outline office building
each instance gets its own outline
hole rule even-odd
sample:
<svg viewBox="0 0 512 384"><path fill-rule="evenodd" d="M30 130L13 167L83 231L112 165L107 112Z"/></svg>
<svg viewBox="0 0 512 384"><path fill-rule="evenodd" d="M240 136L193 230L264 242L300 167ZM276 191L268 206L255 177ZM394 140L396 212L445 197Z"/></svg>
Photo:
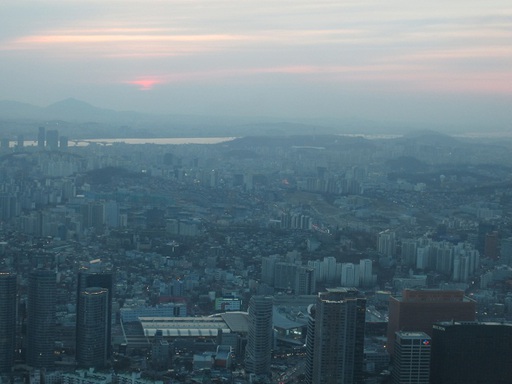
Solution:
<svg viewBox="0 0 512 384"><path fill-rule="evenodd" d="M56 312L56 273L48 270L37 270L30 273L29 278L27 312L27 364L32 367L37 368L51 368L54 364L55 358L54 353Z"/></svg>
<svg viewBox="0 0 512 384"><path fill-rule="evenodd" d="M266 296L252 296L249 303L249 317L248 332L245 359L245 368L247 372L259 375L270 375L271 353L273 341L273 326L272 322L273 308L273 301L272 297Z"/></svg>
<svg viewBox="0 0 512 384"><path fill-rule="evenodd" d="M512 383L512 324L499 323L453 322L446 322L436 323L433 328L431 365L430 372L430 382L434 384L479 384L484 383L501 384Z"/></svg>
<svg viewBox="0 0 512 384"><path fill-rule="evenodd" d="M308 308L309 319L306 346L306 382L312 384L356 384L363 383L364 335L366 303L366 299L361 297L358 290L354 288L335 288L318 294L316 302Z"/></svg>
<svg viewBox="0 0 512 384"><path fill-rule="evenodd" d="M452 320L459 321L474 321L476 318L476 302L468 297L464 296L464 292L459 290L437 290L405 289L400 296L391 296L389 300L389 318L387 336L387 345L389 353L393 356L395 343L395 335L396 331L423 332L431 336L432 334L432 326L435 322Z"/></svg>
<svg viewBox="0 0 512 384"><path fill-rule="evenodd" d="M108 322L109 308L108 304L109 294L108 289L95 287L85 288L79 295L78 299L80 303L79 307L80 309L77 313L77 320L76 337L77 341L76 350L76 359L78 366L86 368L101 368L106 365L108 358L108 352L109 344L108 332L110 325Z"/></svg>
<svg viewBox="0 0 512 384"><path fill-rule="evenodd" d="M106 338L108 346L108 357L110 358L112 350L111 347L111 335L112 313L113 278L112 272L105 270L100 259L90 261L89 264L78 273L77 292L77 314L83 313L82 304L80 298L82 293L88 288L102 288L107 291L107 329ZM76 329L77 327L77 346L79 342L78 337L78 332L79 324L77 315Z"/></svg>
<svg viewBox="0 0 512 384"><path fill-rule="evenodd" d="M395 341L395 355L393 360L392 379L393 384L429 384L431 348L431 339L425 332L396 332Z"/></svg>
<svg viewBox="0 0 512 384"><path fill-rule="evenodd" d="M157 330L155 334L154 340L152 346L152 351L151 356L153 368L157 370L167 370L169 366L170 359L169 342L163 339L163 334L162 330Z"/></svg>
<svg viewBox="0 0 512 384"><path fill-rule="evenodd" d="M14 364L14 359L16 343L16 296L17 290L16 275L11 273L0 272L0 374L11 372Z"/></svg>

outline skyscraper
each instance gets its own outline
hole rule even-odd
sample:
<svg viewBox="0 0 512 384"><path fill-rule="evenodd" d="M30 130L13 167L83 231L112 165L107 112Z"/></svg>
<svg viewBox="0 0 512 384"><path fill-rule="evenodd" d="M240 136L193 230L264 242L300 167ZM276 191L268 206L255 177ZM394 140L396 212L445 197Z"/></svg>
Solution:
<svg viewBox="0 0 512 384"><path fill-rule="evenodd" d="M55 361L54 352L56 313L56 276L55 272L47 270L37 270L30 273L29 278L27 313L27 364L36 368L48 368L53 366Z"/></svg>
<svg viewBox="0 0 512 384"><path fill-rule="evenodd" d="M249 303L249 319L247 343L246 347L245 364L246 371L258 375L266 375L270 374L271 356L273 333L272 315L273 313L273 301L272 297L266 296L252 296Z"/></svg>
<svg viewBox="0 0 512 384"><path fill-rule="evenodd" d="M105 366L108 359L108 351L110 343L108 341L108 331L110 328L108 322L108 317L109 311L108 304L109 294L107 289L96 287L86 288L79 294L80 310L77 314L77 324L76 335L77 339L76 354L76 359L79 366L86 368L101 368Z"/></svg>
<svg viewBox="0 0 512 384"><path fill-rule="evenodd" d="M16 275L10 273L0 272L0 373L6 373L11 371L14 364L14 360L16 328Z"/></svg>
<svg viewBox="0 0 512 384"><path fill-rule="evenodd" d="M112 351L111 344L111 333L112 311L113 280L113 276L111 272L105 270L100 259L90 261L88 266L78 273L77 292L77 308L76 306L77 316L76 328L77 330L77 347L79 343L78 336L79 325L80 327L78 314L83 313L82 307L83 303L80 299L82 293L88 288L102 288L107 290L107 331L106 335L107 347L107 355L109 359ZM78 351L77 349L77 360L79 360Z"/></svg>
<svg viewBox="0 0 512 384"><path fill-rule="evenodd" d="M306 364L306 382L312 384L358 384L363 382L364 336L366 299L361 297L358 290L354 288L335 288L318 294L316 303L308 308L309 318L306 348L307 357Z"/></svg>
<svg viewBox="0 0 512 384"><path fill-rule="evenodd" d="M387 336L388 340L387 343L388 351L393 357L395 342L395 334L397 331L424 332L431 336L432 334L432 326L435 322L451 320L460 321L474 321L476 318L476 304L474 300L464 296L464 291L454 290L431 290L427 289L423 290L405 289L400 296L390 297L389 306L389 318Z"/></svg>
<svg viewBox="0 0 512 384"><path fill-rule="evenodd" d="M446 322L436 323L433 328L431 365L430 372L430 383L445 384L512 383L512 324L500 323L454 322Z"/></svg>
<svg viewBox="0 0 512 384"><path fill-rule="evenodd" d="M430 371L431 343L431 338L423 332L396 332L395 343L395 356L393 360L392 381L393 384L428 384Z"/></svg>

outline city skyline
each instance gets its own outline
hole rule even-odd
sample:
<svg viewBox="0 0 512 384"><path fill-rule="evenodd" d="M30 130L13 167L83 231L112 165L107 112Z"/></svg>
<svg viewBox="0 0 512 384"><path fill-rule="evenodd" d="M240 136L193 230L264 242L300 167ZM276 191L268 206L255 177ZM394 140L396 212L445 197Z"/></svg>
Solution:
<svg viewBox="0 0 512 384"><path fill-rule="evenodd" d="M512 58L510 22L512 7L504 1L451 3L405 4L395 1L384 4L375 1L357 2L264 2L148 1L144 2L44 0L27 6L10 0L2 4L3 32L0 36L0 52L4 70L0 72L3 85L0 100L16 100L44 106L71 96L105 108L157 113L177 113L207 115L262 116L289 118L357 118L412 126L463 127L483 130L510 129L512 90Z"/></svg>

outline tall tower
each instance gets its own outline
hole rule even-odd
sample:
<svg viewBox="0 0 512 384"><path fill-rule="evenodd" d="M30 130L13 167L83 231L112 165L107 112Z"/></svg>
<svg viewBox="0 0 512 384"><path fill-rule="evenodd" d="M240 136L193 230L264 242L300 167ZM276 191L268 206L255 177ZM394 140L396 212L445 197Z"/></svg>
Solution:
<svg viewBox="0 0 512 384"><path fill-rule="evenodd" d="M307 340L306 382L312 384L358 384L363 382L364 336L366 299L359 296L359 291L354 288L335 288L318 294L316 304L309 307L309 318Z"/></svg>
<svg viewBox="0 0 512 384"><path fill-rule="evenodd" d="M11 372L14 362L14 357L16 337L16 290L17 286L16 281L16 275L10 273L0 272L0 374Z"/></svg>
<svg viewBox="0 0 512 384"><path fill-rule="evenodd" d="M77 324L76 335L77 339L76 354L76 359L79 366L86 368L101 368L105 366L108 359L108 350L110 343L108 343L108 329L109 331L108 316L109 312L108 305L109 293L108 289L96 287L86 288L79 294L80 310L77 314Z"/></svg>
<svg viewBox="0 0 512 384"><path fill-rule="evenodd" d="M245 365L246 371L259 375L268 375L270 372L273 329L272 317L273 311L273 301L272 297L266 296L252 296L249 303L249 319L247 343L246 348Z"/></svg>
<svg viewBox="0 0 512 384"><path fill-rule="evenodd" d="M76 329L77 337L76 342L78 347L79 341L78 336L80 324L79 323L79 314L84 312L82 299L80 299L83 292L88 288L102 288L108 291L107 294L107 331L106 335L107 349L107 355L109 359L112 353L111 342L112 305L113 285L113 276L111 272L104 269L100 259L89 261L89 265L78 273L77 292L77 304L76 308L77 314ZM78 348L77 351L77 361L80 359L78 355Z"/></svg>
<svg viewBox="0 0 512 384"><path fill-rule="evenodd" d="M429 336L423 332L396 332L395 343L395 356L393 360L392 384L429 384L431 348L431 340Z"/></svg>
<svg viewBox="0 0 512 384"><path fill-rule="evenodd" d="M27 324L27 364L36 368L45 368L52 367L55 361L54 352L56 313L56 303L55 299L56 295L56 276L55 272L47 270L37 270L30 273L29 278L27 314L28 319Z"/></svg>

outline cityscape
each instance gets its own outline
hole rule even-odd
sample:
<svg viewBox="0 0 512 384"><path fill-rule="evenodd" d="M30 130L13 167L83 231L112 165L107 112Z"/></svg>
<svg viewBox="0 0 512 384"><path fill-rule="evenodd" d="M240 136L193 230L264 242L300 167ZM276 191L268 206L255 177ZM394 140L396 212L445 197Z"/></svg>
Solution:
<svg viewBox="0 0 512 384"><path fill-rule="evenodd" d="M511 0L463 1L296 0L0 0L0 384L512 384L512 4Z"/></svg>
<svg viewBox="0 0 512 384"><path fill-rule="evenodd" d="M25 137L1 141L0 246L0 364L2 383L438 383L507 382L511 381L512 339L512 222L511 139L481 139L454 137L430 131L389 138L336 135L251 136L213 140L212 144L155 144L91 141L79 146L58 131L41 126Z"/></svg>

